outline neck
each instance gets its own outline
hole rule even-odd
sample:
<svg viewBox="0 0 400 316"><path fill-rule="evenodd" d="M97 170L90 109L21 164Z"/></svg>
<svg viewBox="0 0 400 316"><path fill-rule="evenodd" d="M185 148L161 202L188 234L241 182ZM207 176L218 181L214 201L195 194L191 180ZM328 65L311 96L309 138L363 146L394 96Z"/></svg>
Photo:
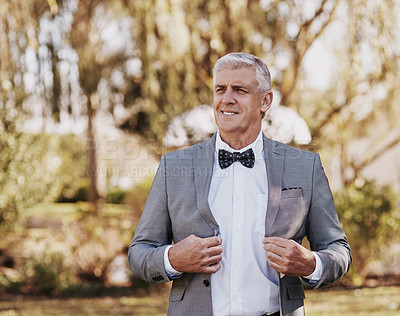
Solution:
<svg viewBox="0 0 400 316"><path fill-rule="evenodd" d="M231 147L232 149L239 150L253 143L257 138L260 132L259 130L257 133L253 133L250 135L243 135L242 137L238 137L238 136L239 135L235 134L226 133L219 131L220 136L222 140L223 141Z"/></svg>

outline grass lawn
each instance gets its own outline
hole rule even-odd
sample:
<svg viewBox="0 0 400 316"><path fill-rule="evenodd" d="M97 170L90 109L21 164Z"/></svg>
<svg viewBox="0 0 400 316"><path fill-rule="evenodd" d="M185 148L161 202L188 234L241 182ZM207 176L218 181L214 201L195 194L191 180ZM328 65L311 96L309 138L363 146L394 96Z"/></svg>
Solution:
<svg viewBox="0 0 400 316"><path fill-rule="evenodd" d="M64 316L95 315L126 315L145 316L166 315L168 303L167 296L167 292L158 296L137 297L126 297L86 298L54 299L31 297L11 296L6 299L0 297L0 316L32 316L41 315L45 316L56 315ZM400 287L380 287L376 288L367 288L352 290L328 290L306 291L306 312L307 316L336 315L344 316L357 315L400 315Z"/></svg>
<svg viewBox="0 0 400 316"><path fill-rule="evenodd" d="M88 203L82 202L78 202L76 203L39 203L28 210L25 214L25 216L46 217L60 218L60 217L73 214L77 212L81 207L81 209L86 207ZM121 214L128 214L133 213L129 205L115 204L104 204L103 207L102 214L111 216L112 215L117 216Z"/></svg>
<svg viewBox="0 0 400 316"><path fill-rule="evenodd" d="M110 316L129 315L148 316L152 315L156 316L166 315L167 307L168 303L166 297L145 297L141 298L131 297L123 297L117 298L113 297L99 298L82 298L60 299L52 299L29 297L18 297L18 296L9 301L0 301L0 315L3 316L64 316L80 316L99 315Z"/></svg>
<svg viewBox="0 0 400 316"><path fill-rule="evenodd" d="M391 315L400 315L400 287L391 287L364 288L353 290L314 290L306 291L305 307L307 316L311 316L324 315L329 316L338 315L342 316L359 315L372 315L376 316Z"/></svg>

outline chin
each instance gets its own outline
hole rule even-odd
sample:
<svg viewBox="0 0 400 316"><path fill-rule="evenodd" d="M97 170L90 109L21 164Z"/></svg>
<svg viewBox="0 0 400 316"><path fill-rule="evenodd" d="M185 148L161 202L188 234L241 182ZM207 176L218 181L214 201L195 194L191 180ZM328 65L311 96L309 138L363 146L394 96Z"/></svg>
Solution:
<svg viewBox="0 0 400 316"><path fill-rule="evenodd" d="M217 125L220 131L227 132L234 132L236 129L237 125L233 123L234 124L229 124L223 123L221 124L217 123Z"/></svg>
<svg viewBox="0 0 400 316"><path fill-rule="evenodd" d="M219 130L220 134L227 135L233 135L235 134L239 136L240 135L240 131L239 131L235 128L234 127L228 128L223 128L223 127L221 128L220 126Z"/></svg>
<svg viewBox="0 0 400 316"><path fill-rule="evenodd" d="M219 129L224 130L231 132L236 130L240 124L239 125L239 120L233 120L219 119L221 120L217 120L216 123L219 128Z"/></svg>

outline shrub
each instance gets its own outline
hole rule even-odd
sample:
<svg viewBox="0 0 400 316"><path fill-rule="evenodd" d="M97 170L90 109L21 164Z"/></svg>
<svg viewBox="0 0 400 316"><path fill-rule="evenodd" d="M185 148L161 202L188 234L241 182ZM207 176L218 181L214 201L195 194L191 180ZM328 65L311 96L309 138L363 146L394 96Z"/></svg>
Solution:
<svg viewBox="0 0 400 316"><path fill-rule="evenodd" d="M120 188L116 186L112 186L114 187L109 188L105 199L107 203L119 204L123 203L125 195L126 192Z"/></svg>
<svg viewBox="0 0 400 316"><path fill-rule="evenodd" d="M67 203L84 202L88 201L89 197L89 179L87 178L82 178L77 181L76 180L74 185L65 185L56 201L56 202L63 203Z"/></svg>
<svg viewBox="0 0 400 316"><path fill-rule="evenodd" d="M74 266L74 274L82 281L106 284L107 280L108 269L111 262L124 246L118 235L108 229L104 224L104 220L91 212L82 211L78 220L64 226L64 238L68 244L65 250L72 261Z"/></svg>
<svg viewBox="0 0 400 316"><path fill-rule="evenodd" d="M381 245L386 243L390 239L394 237L392 224L396 222L390 219L398 213L397 206L397 198L390 187L378 187L373 181L368 181L358 180L352 185L335 194L335 202L341 223L348 237L352 252L353 258L352 269L350 275L361 282L363 277L365 277L364 269L370 261L380 257L380 253Z"/></svg>
<svg viewBox="0 0 400 316"><path fill-rule="evenodd" d="M31 293L52 295L57 294L64 288L68 287L70 280L70 275L63 262L63 258L61 254L52 253L41 258L28 259L23 268L24 280L26 291Z"/></svg>
<svg viewBox="0 0 400 316"><path fill-rule="evenodd" d="M1 132L0 138L0 236L14 229L26 210L39 202L54 201L64 186L71 183L83 173L85 160L83 142L75 135L36 135L32 134Z"/></svg>

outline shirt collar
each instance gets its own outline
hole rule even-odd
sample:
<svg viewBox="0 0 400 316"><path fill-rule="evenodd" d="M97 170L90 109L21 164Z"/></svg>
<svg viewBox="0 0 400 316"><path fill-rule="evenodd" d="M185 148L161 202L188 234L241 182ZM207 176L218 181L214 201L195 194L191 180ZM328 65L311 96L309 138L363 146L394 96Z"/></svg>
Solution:
<svg viewBox="0 0 400 316"><path fill-rule="evenodd" d="M230 152L243 152L251 148L254 152L255 154L255 158L257 159L259 155L263 155L263 135L262 130L261 130L257 137L255 141L247 146L239 150L236 150L232 148L226 143L222 140L220 136L219 131L217 131L216 140L216 144L215 149L216 147L216 153L218 153L219 149L224 149Z"/></svg>

